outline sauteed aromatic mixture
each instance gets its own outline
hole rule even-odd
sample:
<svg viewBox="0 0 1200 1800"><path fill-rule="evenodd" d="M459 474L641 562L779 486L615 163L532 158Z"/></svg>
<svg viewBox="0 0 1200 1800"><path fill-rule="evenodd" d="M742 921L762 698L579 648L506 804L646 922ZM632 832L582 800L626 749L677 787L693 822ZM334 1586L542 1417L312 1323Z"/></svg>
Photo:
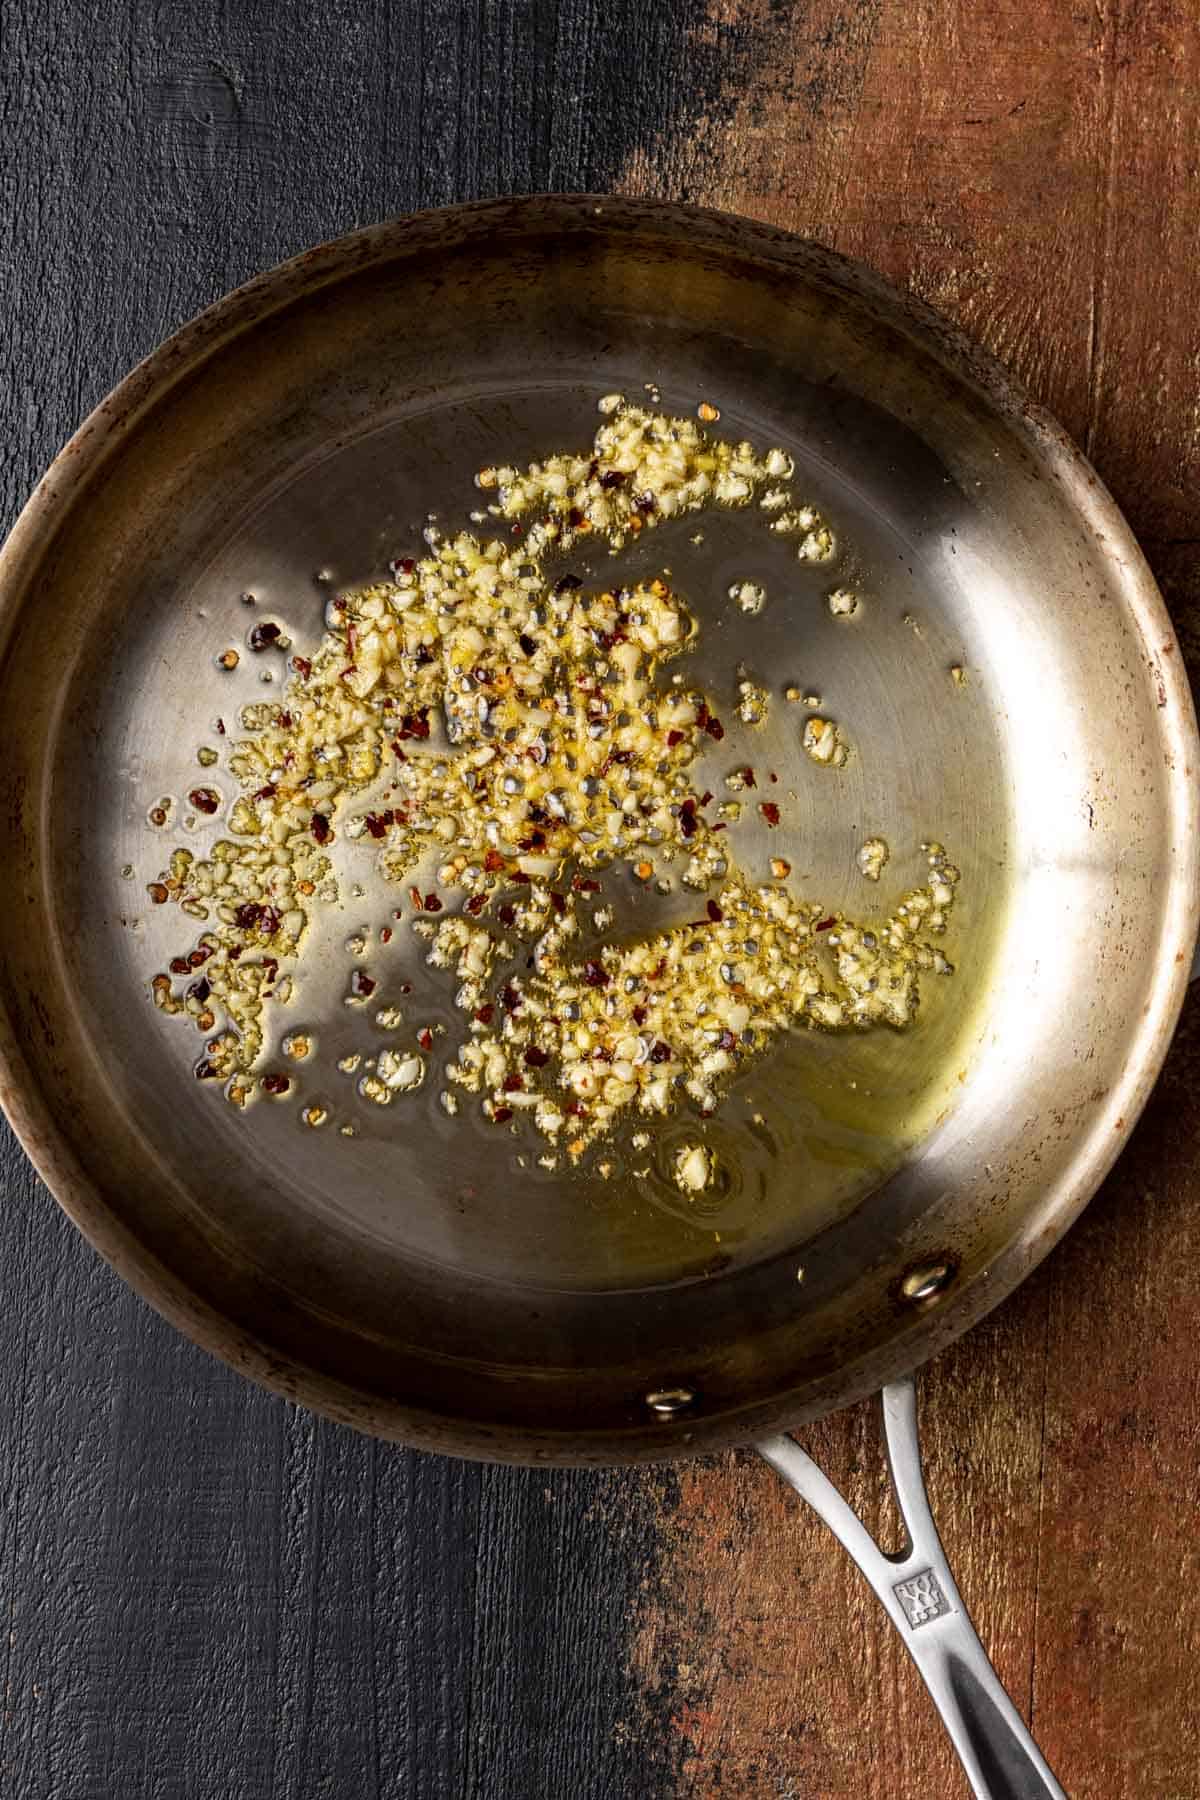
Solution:
<svg viewBox="0 0 1200 1800"><path fill-rule="evenodd" d="M387 579L329 601L321 645L311 658L293 653L285 692L240 710L241 736L197 753L204 769L223 761L240 791L230 806L202 782L187 797L195 813L222 817L221 833L203 856L179 846L148 890L152 903L175 905L202 929L152 981L158 1007L193 1023L206 1039L194 1073L243 1108L259 1095L297 1100L307 1126L326 1125L332 1111L305 1093L314 1040L292 1031L268 1054L270 1012L295 1000L310 926L368 855L397 890L396 921L425 940L427 960L451 985L465 1028L453 1049L380 989L363 934L349 940L345 1002L384 1034L338 1064L366 1102L389 1107L436 1076L447 1114L472 1104L500 1129L532 1120L545 1168L575 1161L626 1119L635 1148L648 1142L644 1124L690 1102L703 1118L718 1108L731 1079L788 1028L840 1031L913 1025L923 975L952 972L939 946L959 878L940 843L924 845L929 876L881 918L857 921L793 890L786 856L743 869L729 853L726 827L752 806L770 830L781 825L781 805L755 758L754 734L773 702L767 687L743 675L724 697L702 691L686 675L697 623L664 574L626 586L574 573L571 552L621 548L663 520L716 507L750 508L808 564L830 563L836 551L832 525L793 490L790 456L711 435L718 409L702 403L698 421L661 414L609 395L591 448L517 468L481 469L475 533L426 530L424 552L396 560ZM605 883L618 879L694 894L694 918L639 942L609 941ZM785 689L816 779L836 780L855 749L843 727L813 710L817 697ZM686 1191L708 1185L713 1159L700 1140L677 1157L676 1178ZM719 795L693 774L699 753L722 743L731 753ZM752 617L772 602L759 583L734 582L728 604ZM858 849L861 874L878 883L890 852L878 834ZM248 635L249 652L290 648L280 626L262 621ZM835 619L854 616L859 596L839 586L825 596ZM240 660L232 647L217 658L229 670Z"/></svg>

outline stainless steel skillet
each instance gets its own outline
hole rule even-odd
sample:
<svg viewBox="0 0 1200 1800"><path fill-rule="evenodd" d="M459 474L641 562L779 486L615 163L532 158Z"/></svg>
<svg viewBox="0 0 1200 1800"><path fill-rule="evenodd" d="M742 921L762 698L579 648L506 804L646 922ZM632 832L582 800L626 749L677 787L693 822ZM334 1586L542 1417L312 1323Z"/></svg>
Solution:
<svg viewBox="0 0 1200 1800"><path fill-rule="evenodd" d="M461 1455L584 1463L646 1460L755 1441L830 1516L836 1503L780 1431L903 1377L1007 1294L1067 1228L1122 1146L1160 1065L1182 995L1196 927L1196 726L1166 613L1125 524L1086 463L995 367L923 308L824 250L741 220L641 203L549 197L404 219L311 252L230 296L157 351L88 420L32 497L0 560L0 842L10 891L0 928L0 1040L3 1102L54 1193L100 1250L169 1318L246 1373L359 1428ZM317 637L327 584L365 580L416 538L429 512L465 519L476 467L587 440L598 395L651 382L670 411L718 403L723 431L787 445L808 490L833 516L863 608L850 625L830 619L820 580L773 559L737 514L706 517L703 532L648 533L631 567L667 561L703 625L697 673L720 684L739 661L779 692L792 682L820 693L857 747L839 787L813 781L787 704L774 705L763 754L797 809L786 851L803 886L835 906L863 901L854 850L865 828L885 831L897 886L916 877L920 840L943 839L964 873L952 938L957 975L930 997L914 1033L797 1037L745 1078L709 1128L733 1180L709 1205L682 1204L667 1175L683 1117L656 1138L650 1177L549 1176L519 1140L424 1103L372 1119L331 1077L330 1102L359 1135L306 1133L286 1106L236 1117L190 1079L195 1044L153 1012L146 982L179 938L143 901L167 845L150 812L196 784L195 746L261 690L261 658L222 674L213 650L245 638L245 591L302 646ZM1055 1793L978 1650L920 1504L907 1388L890 1388L884 1410L915 1551L898 1569L876 1564L844 1515L831 1520L871 1576L945 1710L979 1794ZM345 869L347 898L302 989L303 1016L332 1064L344 1039L339 942L394 904L364 868ZM454 1008L403 930L381 971L415 1013L454 1028ZM735 575L760 575L773 598L757 620L731 614L725 592ZM650 928L652 900L622 889L620 930ZM742 854L766 852L748 826Z"/></svg>

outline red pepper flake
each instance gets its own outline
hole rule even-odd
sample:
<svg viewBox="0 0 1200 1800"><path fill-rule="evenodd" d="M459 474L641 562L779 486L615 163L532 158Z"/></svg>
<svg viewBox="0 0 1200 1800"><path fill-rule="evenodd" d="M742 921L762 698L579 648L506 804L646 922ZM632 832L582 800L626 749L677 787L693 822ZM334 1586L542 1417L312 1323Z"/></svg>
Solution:
<svg viewBox="0 0 1200 1800"><path fill-rule="evenodd" d="M248 645L253 652L261 652L273 646L281 636L281 626L271 622L257 623L248 634Z"/></svg>
<svg viewBox="0 0 1200 1800"><path fill-rule="evenodd" d="M768 775L768 778L771 783L777 783L779 778L776 772L770 771Z"/></svg>
<svg viewBox="0 0 1200 1800"><path fill-rule="evenodd" d="M256 791L252 798L257 802L267 800L275 796L277 789L274 783L266 783L263 787Z"/></svg>
<svg viewBox="0 0 1200 1800"><path fill-rule="evenodd" d="M484 861L484 869L488 872L496 872L505 867L505 859L495 848L489 848L485 854Z"/></svg>
<svg viewBox="0 0 1200 1800"><path fill-rule="evenodd" d="M165 885L156 882L149 884L147 891L152 902L157 905L165 904L169 897L169 892Z"/></svg>
<svg viewBox="0 0 1200 1800"><path fill-rule="evenodd" d="M582 1102L577 1099L571 1099L564 1104L563 1110L567 1115L575 1117L582 1117L586 1115L586 1109Z"/></svg>
<svg viewBox="0 0 1200 1800"><path fill-rule="evenodd" d="M584 964L584 978L585 984L592 987L601 988L608 986L611 978L601 963L593 959L588 959Z"/></svg>
<svg viewBox="0 0 1200 1800"><path fill-rule="evenodd" d="M202 787L191 791L188 796L189 803L202 813L211 816L218 811L220 804L220 797L212 788Z"/></svg>
<svg viewBox="0 0 1200 1800"><path fill-rule="evenodd" d="M316 843L321 847L330 841L332 834L328 817L321 812L314 812L310 820L310 831Z"/></svg>
<svg viewBox="0 0 1200 1800"><path fill-rule="evenodd" d="M535 1068L542 1068L550 1061L549 1052L536 1045L530 1045L525 1050L523 1059L526 1065Z"/></svg>
<svg viewBox="0 0 1200 1800"><path fill-rule="evenodd" d="M583 893L598 893L601 888L600 882L591 878L586 878L575 875L572 879L572 891Z"/></svg>
<svg viewBox="0 0 1200 1800"><path fill-rule="evenodd" d="M259 903L253 902L246 902L237 907L235 913L235 922L241 930L252 930L258 927L263 917L265 908Z"/></svg>
<svg viewBox="0 0 1200 1800"><path fill-rule="evenodd" d="M498 908L498 917L504 925L510 927L515 924L516 916L516 907L510 903L505 903Z"/></svg>
<svg viewBox="0 0 1200 1800"><path fill-rule="evenodd" d="M488 903L489 896L485 894L475 894L467 900L465 909L468 914L476 917Z"/></svg>
<svg viewBox="0 0 1200 1800"><path fill-rule="evenodd" d="M428 708L422 708L415 712L404 715L397 730L395 741L405 741L411 739L427 739L430 735L430 726L428 720Z"/></svg>
<svg viewBox="0 0 1200 1800"><path fill-rule="evenodd" d="M532 878L528 873L518 870L512 872L509 878L514 885L532 885Z"/></svg>
<svg viewBox="0 0 1200 1800"><path fill-rule="evenodd" d="M386 835L388 827L394 822L395 818L394 810L388 809L380 813L367 813L364 817L364 822L369 833L376 840L383 839Z"/></svg>
<svg viewBox="0 0 1200 1800"><path fill-rule="evenodd" d="M493 1109L492 1116L493 1123L502 1124L508 1122L513 1116L513 1109L504 1105Z"/></svg>
<svg viewBox="0 0 1200 1800"><path fill-rule="evenodd" d="M501 1004L507 1012L512 1013L519 1009L522 1003L522 997L519 991L511 984L507 984L500 992L499 997Z"/></svg>
<svg viewBox="0 0 1200 1800"><path fill-rule="evenodd" d="M291 1085L290 1077L285 1074L273 1072L265 1075L261 1078L261 1085L264 1091L271 1095L280 1096L288 1092Z"/></svg>
<svg viewBox="0 0 1200 1800"><path fill-rule="evenodd" d="M187 961L190 968L199 968L206 962L213 953L212 947L202 945L190 952Z"/></svg>
<svg viewBox="0 0 1200 1800"><path fill-rule="evenodd" d="M680 730L674 729L667 732L666 742L668 748L673 748L684 740L685 733Z"/></svg>
<svg viewBox="0 0 1200 1800"><path fill-rule="evenodd" d="M380 932L380 942L385 945L391 941L393 934L391 927L383 927Z"/></svg>
<svg viewBox="0 0 1200 1800"><path fill-rule="evenodd" d="M423 910L423 903L420 891L415 885L410 885L408 890L410 899L415 910L419 911Z"/></svg>
<svg viewBox="0 0 1200 1800"><path fill-rule="evenodd" d="M416 1040L420 1048L427 1052L432 1051L434 1042L432 1030L428 1027L423 1027L416 1035Z"/></svg>
<svg viewBox="0 0 1200 1800"><path fill-rule="evenodd" d="M649 1060L656 1065L672 1060L672 1052L670 1046L662 1040L657 1040L649 1053Z"/></svg>
<svg viewBox="0 0 1200 1800"><path fill-rule="evenodd" d="M823 932L832 928L836 923L836 918L833 916L829 916L815 923L814 930L817 932Z"/></svg>
<svg viewBox="0 0 1200 1800"><path fill-rule="evenodd" d="M537 647L536 641L529 634L521 633L518 638L518 642L523 654L527 657L531 657L536 653Z"/></svg>
<svg viewBox="0 0 1200 1800"><path fill-rule="evenodd" d="M654 969L649 972L648 979L653 980L661 979L666 970L667 964L667 960L665 956L659 960Z"/></svg>
<svg viewBox="0 0 1200 1800"><path fill-rule="evenodd" d="M176 957L169 962L168 967L171 974L176 975L187 975L190 971L191 965L188 959L183 957Z"/></svg>
<svg viewBox="0 0 1200 1800"><path fill-rule="evenodd" d="M722 922L724 915L722 909L716 901L709 899L706 903L706 909L709 920L715 923Z"/></svg>
<svg viewBox="0 0 1200 1800"><path fill-rule="evenodd" d="M211 986L206 978L202 977L190 985L187 990L187 997L194 999L203 1004L211 995Z"/></svg>
<svg viewBox="0 0 1200 1800"><path fill-rule="evenodd" d="M357 969L352 972L350 980L350 989L353 996L360 998L368 998L376 991L377 981L363 970Z"/></svg>
<svg viewBox="0 0 1200 1800"><path fill-rule="evenodd" d="M520 1075L514 1071L505 1076L502 1085L502 1092L509 1093L523 1091L524 1084Z"/></svg>
<svg viewBox="0 0 1200 1800"><path fill-rule="evenodd" d="M484 1024L489 1024L494 1017L495 1009L491 1003L486 1003L477 1009L474 1015L475 1020Z"/></svg>
<svg viewBox="0 0 1200 1800"><path fill-rule="evenodd" d="M701 807L707 806L713 798L712 790L708 790L702 795L699 803Z"/></svg>
<svg viewBox="0 0 1200 1800"><path fill-rule="evenodd" d="M223 719L219 718L215 722L215 729L218 734L222 736L226 734L226 728Z"/></svg>
<svg viewBox="0 0 1200 1800"><path fill-rule="evenodd" d="M694 835L697 828L696 809L696 801L690 797L682 803L679 819L681 833L685 839L689 839Z"/></svg>
<svg viewBox="0 0 1200 1800"><path fill-rule="evenodd" d="M557 916L564 916L566 909L566 900L564 895L557 890L551 890L549 895L552 908Z"/></svg>
<svg viewBox="0 0 1200 1800"><path fill-rule="evenodd" d="M625 485L629 478L629 473L610 468L603 471L599 478L601 487L606 490L614 489Z"/></svg>
<svg viewBox="0 0 1200 1800"><path fill-rule="evenodd" d="M780 810L777 804L773 802L764 802L759 804L759 811L770 827L777 827L780 822Z"/></svg>
<svg viewBox="0 0 1200 1800"><path fill-rule="evenodd" d="M721 741L725 735L725 730L721 722L718 718L711 716L706 720L704 728L707 734L715 741Z"/></svg>
<svg viewBox="0 0 1200 1800"><path fill-rule="evenodd" d="M292 661L292 668L302 679L306 679L311 675L312 665L310 660L302 656L293 656Z"/></svg>
<svg viewBox="0 0 1200 1800"><path fill-rule="evenodd" d="M406 556L393 560L389 565L392 573L398 575L402 574L406 575L414 572L415 562L413 558Z"/></svg>
<svg viewBox="0 0 1200 1800"><path fill-rule="evenodd" d="M203 1060L194 1065L194 1075L197 1080L209 1080L218 1078L219 1072L212 1062L207 1060Z"/></svg>
<svg viewBox="0 0 1200 1800"><path fill-rule="evenodd" d="M736 1038L734 1033L727 1028L722 1030L721 1034L718 1040L718 1048L727 1051L733 1049L736 1045Z"/></svg>
<svg viewBox="0 0 1200 1800"><path fill-rule="evenodd" d="M635 1023L640 1026L644 1023L647 1015L647 1009L644 1005L638 1004L632 1010L632 1016Z"/></svg>
<svg viewBox="0 0 1200 1800"><path fill-rule="evenodd" d="M436 893L429 893L425 895L424 904L424 910L427 912L436 913L441 911L443 907L443 903Z"/></svg>

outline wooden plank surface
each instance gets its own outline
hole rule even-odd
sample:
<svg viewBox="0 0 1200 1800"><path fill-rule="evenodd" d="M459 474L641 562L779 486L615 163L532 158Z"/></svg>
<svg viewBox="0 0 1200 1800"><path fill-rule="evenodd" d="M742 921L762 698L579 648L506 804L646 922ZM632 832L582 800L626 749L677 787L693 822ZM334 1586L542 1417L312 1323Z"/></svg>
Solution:
<svg viewBox="0 0 1200 1800"><path fill-rule="evenodd" d="M733 207L810 233L910 284L1004 357L1085 444L1132 520L1170 600L1186 653L1200 667L1200 344L1195 301L1200 133L1200 28L1193 0L1006 0L987 7L942 0L539 1L295 0L286 5L8 0L4 10L2 266L7 274L0 499L6 524L63 437L136 357L226 287L311 241L408 208L507 190L617 187ZM0 1215L0 1791L28 1800L308 1800L308 1796L787 1796L791 1800L912 1800L963 1793L922 1692L848 1564L767 1471L744 1457L637 1475L555 1475L465 1467L378 1446L318 1422L246 1386L171 1334L79 1242L6 1137ZM1200 1006L1190 1004L1157 1095L1117 1171L1066 1243L1011 1303L929 1371L921 1388L932 1488L962 1586L1004 1677L1072 1794L1094 1800L1200 1800L1200 1415L1193 1348L1200 1329ZM870 1522L889 1519L874 1417L861 1407L810 1434Z"/></svg>

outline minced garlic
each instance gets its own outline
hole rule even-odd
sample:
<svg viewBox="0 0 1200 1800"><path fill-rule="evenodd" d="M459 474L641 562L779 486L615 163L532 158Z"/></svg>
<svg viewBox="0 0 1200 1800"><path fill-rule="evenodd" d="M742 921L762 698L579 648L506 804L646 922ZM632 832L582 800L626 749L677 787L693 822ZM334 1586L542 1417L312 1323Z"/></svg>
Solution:
<svg viewBox="0 0 1200 1800"><path fill-rule="evenodd" d="M878 882L890 855L889 847L883 838L875 836L866 839L857 851L857 859L860 870L867 879Z"/></svg>
<svg viewBox="0 0 1200 1800"><path fill-rule="evenodd" d="M841 767L847 761L848 747L835 721L819 717L812 717L806 721L802 737L803 748L813 761L823 765Z"/></svg>
<svg viewBox="0 0 1200 1800"><path fill-rule="evenodd" d="M574 1160L627 1113L661 1117L686 1099L710 1115L731 1078L791 1025L836 1029L912 1023L921 973L945 965L928 941L942 931L958 877L938 846L928 885L909 892L888 920L867 929L777 886L756 886L735 867L691 766L727 734L708 697L677 676L664 688L657 674L696 637L695 620L664 578L586 586L561 554L588 538L617 548L664 517L760 499L767 529L792 537L803 561L831 556L834 534L816 510L777 485L793 474L787 453L709 439L692 420L665 418L608 395L591 453L478 472L487 517L530 523L493 540L426 527L427 554L393 563L391 579L329 600L324 640L311 658L293 656L286 693L245 707L227 767L240 786L221 836L204 858L176 849L150 898L206 910L209 929L152 984L156 1004L212 1033L197 1072L244 1105L265 1050L265 1008L286 988L280 965L301 955L310 919L342 896L332 857L374 852L381 875L404 886L430 966L450 973L467 1032L445 1070L440 1106L451 1117L465 1092L500 1126L523 1116ZM615 863L646 883L661 860L681 857L681 884L698 895L695 921L639 942L578 952L582 927L604 932L614 916L602 897L603 872ZM365 1063L357 1092L381 1107L423 1085L436 1030L417 1030L417 1048L386 1049ZM380 1002L364 929L350 936L347 1005ZM817 762L843 763L847 746L833 721L809 718L803 745ZM738 721L756 725L768 709L767 689L745 678L736 692ZM282 1098L300 1072L259 1077L263 1091ZM725 777L732 792L757 785L748 764ZM373 1016L394 1031L404 1015L388 1006ZM353 1076L364 1060L355 1053L337 1064ZM781 809L764 800L758 810L775 826ZM295 1066L302 1033L283 1046Z"/></svg>
<svg viewBox="0 0 1200 1800"><path fill-rule="evenodd" d="M672 1167L676 1184L687 1193L699 1193L710 1185L715 1171L715 1159L711 1150L701 1142L681 1147L674 1156Z"/></svg>

